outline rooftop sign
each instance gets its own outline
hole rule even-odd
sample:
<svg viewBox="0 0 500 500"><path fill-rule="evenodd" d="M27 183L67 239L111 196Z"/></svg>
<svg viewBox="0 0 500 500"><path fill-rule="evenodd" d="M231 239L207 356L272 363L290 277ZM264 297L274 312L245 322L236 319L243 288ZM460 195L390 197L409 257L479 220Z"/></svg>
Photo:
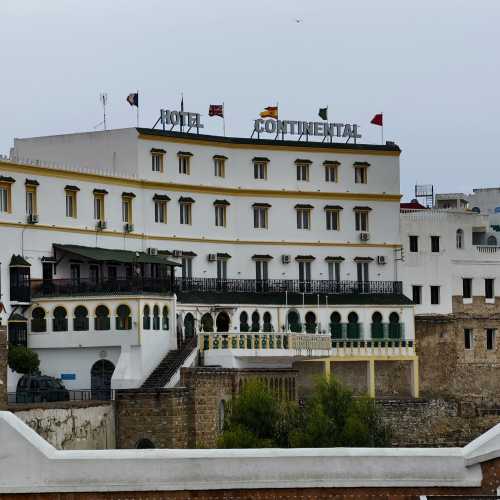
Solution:
<svg viewBox="0 0 500 500"><path fill-rule="evenodd" d="M204 128L204 126L201 122L201 115L197 113L182 111L160 109L160 121L164 129L167 126L171 126L172 128L178 125L182 128L184 126L188 126L188 131L193 127L197 129Z"/></svg>
<svg viewBox="0 0 500 500"><path fill-rule="evenodd" d="M359 126L356 124L332 123L324 121L320 122L269 119L265 120L261 118L254 120L254 134L266 133L280 135L288 134L295 135L318 136L331 138L336 137L349 138L357 139L362 137L359 131Z"/></svg>

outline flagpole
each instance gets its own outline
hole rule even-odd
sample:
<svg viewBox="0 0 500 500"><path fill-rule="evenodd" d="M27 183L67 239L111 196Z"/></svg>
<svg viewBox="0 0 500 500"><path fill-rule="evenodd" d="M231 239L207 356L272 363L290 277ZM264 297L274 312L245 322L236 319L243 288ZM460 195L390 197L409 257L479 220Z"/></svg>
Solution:
<svg viewBox="0 0 500 500"><path fill-rule="evenodd" d="M223 101L222 105L223 123L223 133L224 137L226 136L225 119L225 105Z"/></svg>
<svg viewBox="0 0 500 500"><path fill-rule="evenodd" d="M137 94L138 98L136 114L137 122L137 126L139 129L139 90L137 90Z"/></svg>
<svg viewBox="0 0 500 500"><path fill-rule="evenodd" d="M381 113L382 119L381 136L382 134L382 146L384 143L384 126L383 113Z"/></svg>

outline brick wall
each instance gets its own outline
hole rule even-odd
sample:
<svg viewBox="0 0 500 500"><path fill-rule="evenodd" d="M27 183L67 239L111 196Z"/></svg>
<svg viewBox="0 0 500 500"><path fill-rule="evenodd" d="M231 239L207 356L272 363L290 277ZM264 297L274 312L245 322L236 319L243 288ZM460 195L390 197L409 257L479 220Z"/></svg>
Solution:
<svg viewBox="0 0 500 500"><path fill-rule="evenodd" d="M7 336L6 327L0 325L0 410L5 409L7 402Z"/></svg>

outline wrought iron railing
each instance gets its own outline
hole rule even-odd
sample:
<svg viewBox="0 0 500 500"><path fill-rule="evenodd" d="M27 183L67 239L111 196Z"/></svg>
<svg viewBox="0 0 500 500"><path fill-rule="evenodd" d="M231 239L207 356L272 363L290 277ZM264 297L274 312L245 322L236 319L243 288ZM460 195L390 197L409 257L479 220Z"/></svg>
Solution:
<svg viewBox="0 0 500 500"><path fill-rule="evenodd" d="M308 281L277 279L260 280L252 279L229 279L207 278L184 278L180 277L175 279L176 290L181 291L212 292L282 293L286 292L293 293L299 293L353 295L367 294L384 295L402 295L402 281L367 281L363 282L353 281L314 280Z"/></svg>
<svg viewBox="0 0 500 500"><path fill-rule="evenodd" d="M69 390L63 388L59 389L34 390L13 392L8 392L8 404L27 404L49 402L72 401L107 401L114 400L115 394L113 389L93 389Z"/></svg>
<svg viewBox="0 0 500 500"><path fill-rule="evenodd" d="M32 283L32 297L69 296L97 295L133 294L144 293L168 293L172 291L172 287L169 279L144 278L119 279L99 282L89 279L82 278L78 279L60 279Z"/></svg>

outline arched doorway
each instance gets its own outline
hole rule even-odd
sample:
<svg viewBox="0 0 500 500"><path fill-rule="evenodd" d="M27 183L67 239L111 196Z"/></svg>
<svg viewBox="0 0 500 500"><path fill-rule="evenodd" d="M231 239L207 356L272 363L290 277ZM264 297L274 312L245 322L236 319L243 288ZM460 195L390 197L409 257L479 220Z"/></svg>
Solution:
<svg viewBox="0 0 500 500"><path fill-rule="evenodd" d="M316 315L311 311L310 311L306 313L305 318L306 326L305 324L306 333L316 333Z"/></svg>
<svg viewBox="0 0 500 500"><path fill-rule="evenodd" d="M392 312L389 316L389 337L392 339L397 339L401 338L401 332L402 328L401 327L399 314L395 312Z"/></svg>
<svg viewBox="0 0 500 500"><path fill-rule="evenodd" d="M106 359L102 359L94 363L91 369L91 391L92 399L101 400L111 400L111 380L115 367L113 363Z"/></svg>
<svg viewBox="0 0 500 500"><path fill-rule="evenodd" d="M220 312L217 317L216 320L216 324L217 332L227 332L229 331L230 321L229 315L225 312Z"/></svg>
<svg viewBox="0 0 500 500"><path fill-rule="evenodd" d="M191 313L187 313L184 317L184 333L185 339L186 341L194 337L195 331L195 321L193 316Z"/></svg>
<svg viewBox="0 0 500 500"><path fill-rule="evenodd" d="M300 333L301 331L300 317L297 311L293 310L290 310L287 316L288 329L289 328L291 332L296 333Z"/></svg>
<svg viewBox="0 0 500 500"><path fill-rule="evenodd" d="M339 312L335 311L331 314L330 319L330 331L332 339L342 339L343 335L342 333L342 329L341 316Z"/></svg>
<svg viewBox="0 0 500 500"><path fill-rule="evenodd" d="M352 339L358 339L360 336L360 327L358 322L359 318L356 312L350 312L348 316L347 334L347 338Z"/></svg>
<svg viewBox="0 0 500 500"><path fill-rule="evenodd" d="M214 325L213 323L213 319L210 313L206 313L202 316L201 321L201 323L203 331L204 332L213 332Z"/></svg>
<svg viewBox="0 0 500 500"><path fill-rule="evenodd" d="M371 335L372 339L381 339L384 337L384 333L383 318L381 313L377 311L372 314Z"/></svg>

